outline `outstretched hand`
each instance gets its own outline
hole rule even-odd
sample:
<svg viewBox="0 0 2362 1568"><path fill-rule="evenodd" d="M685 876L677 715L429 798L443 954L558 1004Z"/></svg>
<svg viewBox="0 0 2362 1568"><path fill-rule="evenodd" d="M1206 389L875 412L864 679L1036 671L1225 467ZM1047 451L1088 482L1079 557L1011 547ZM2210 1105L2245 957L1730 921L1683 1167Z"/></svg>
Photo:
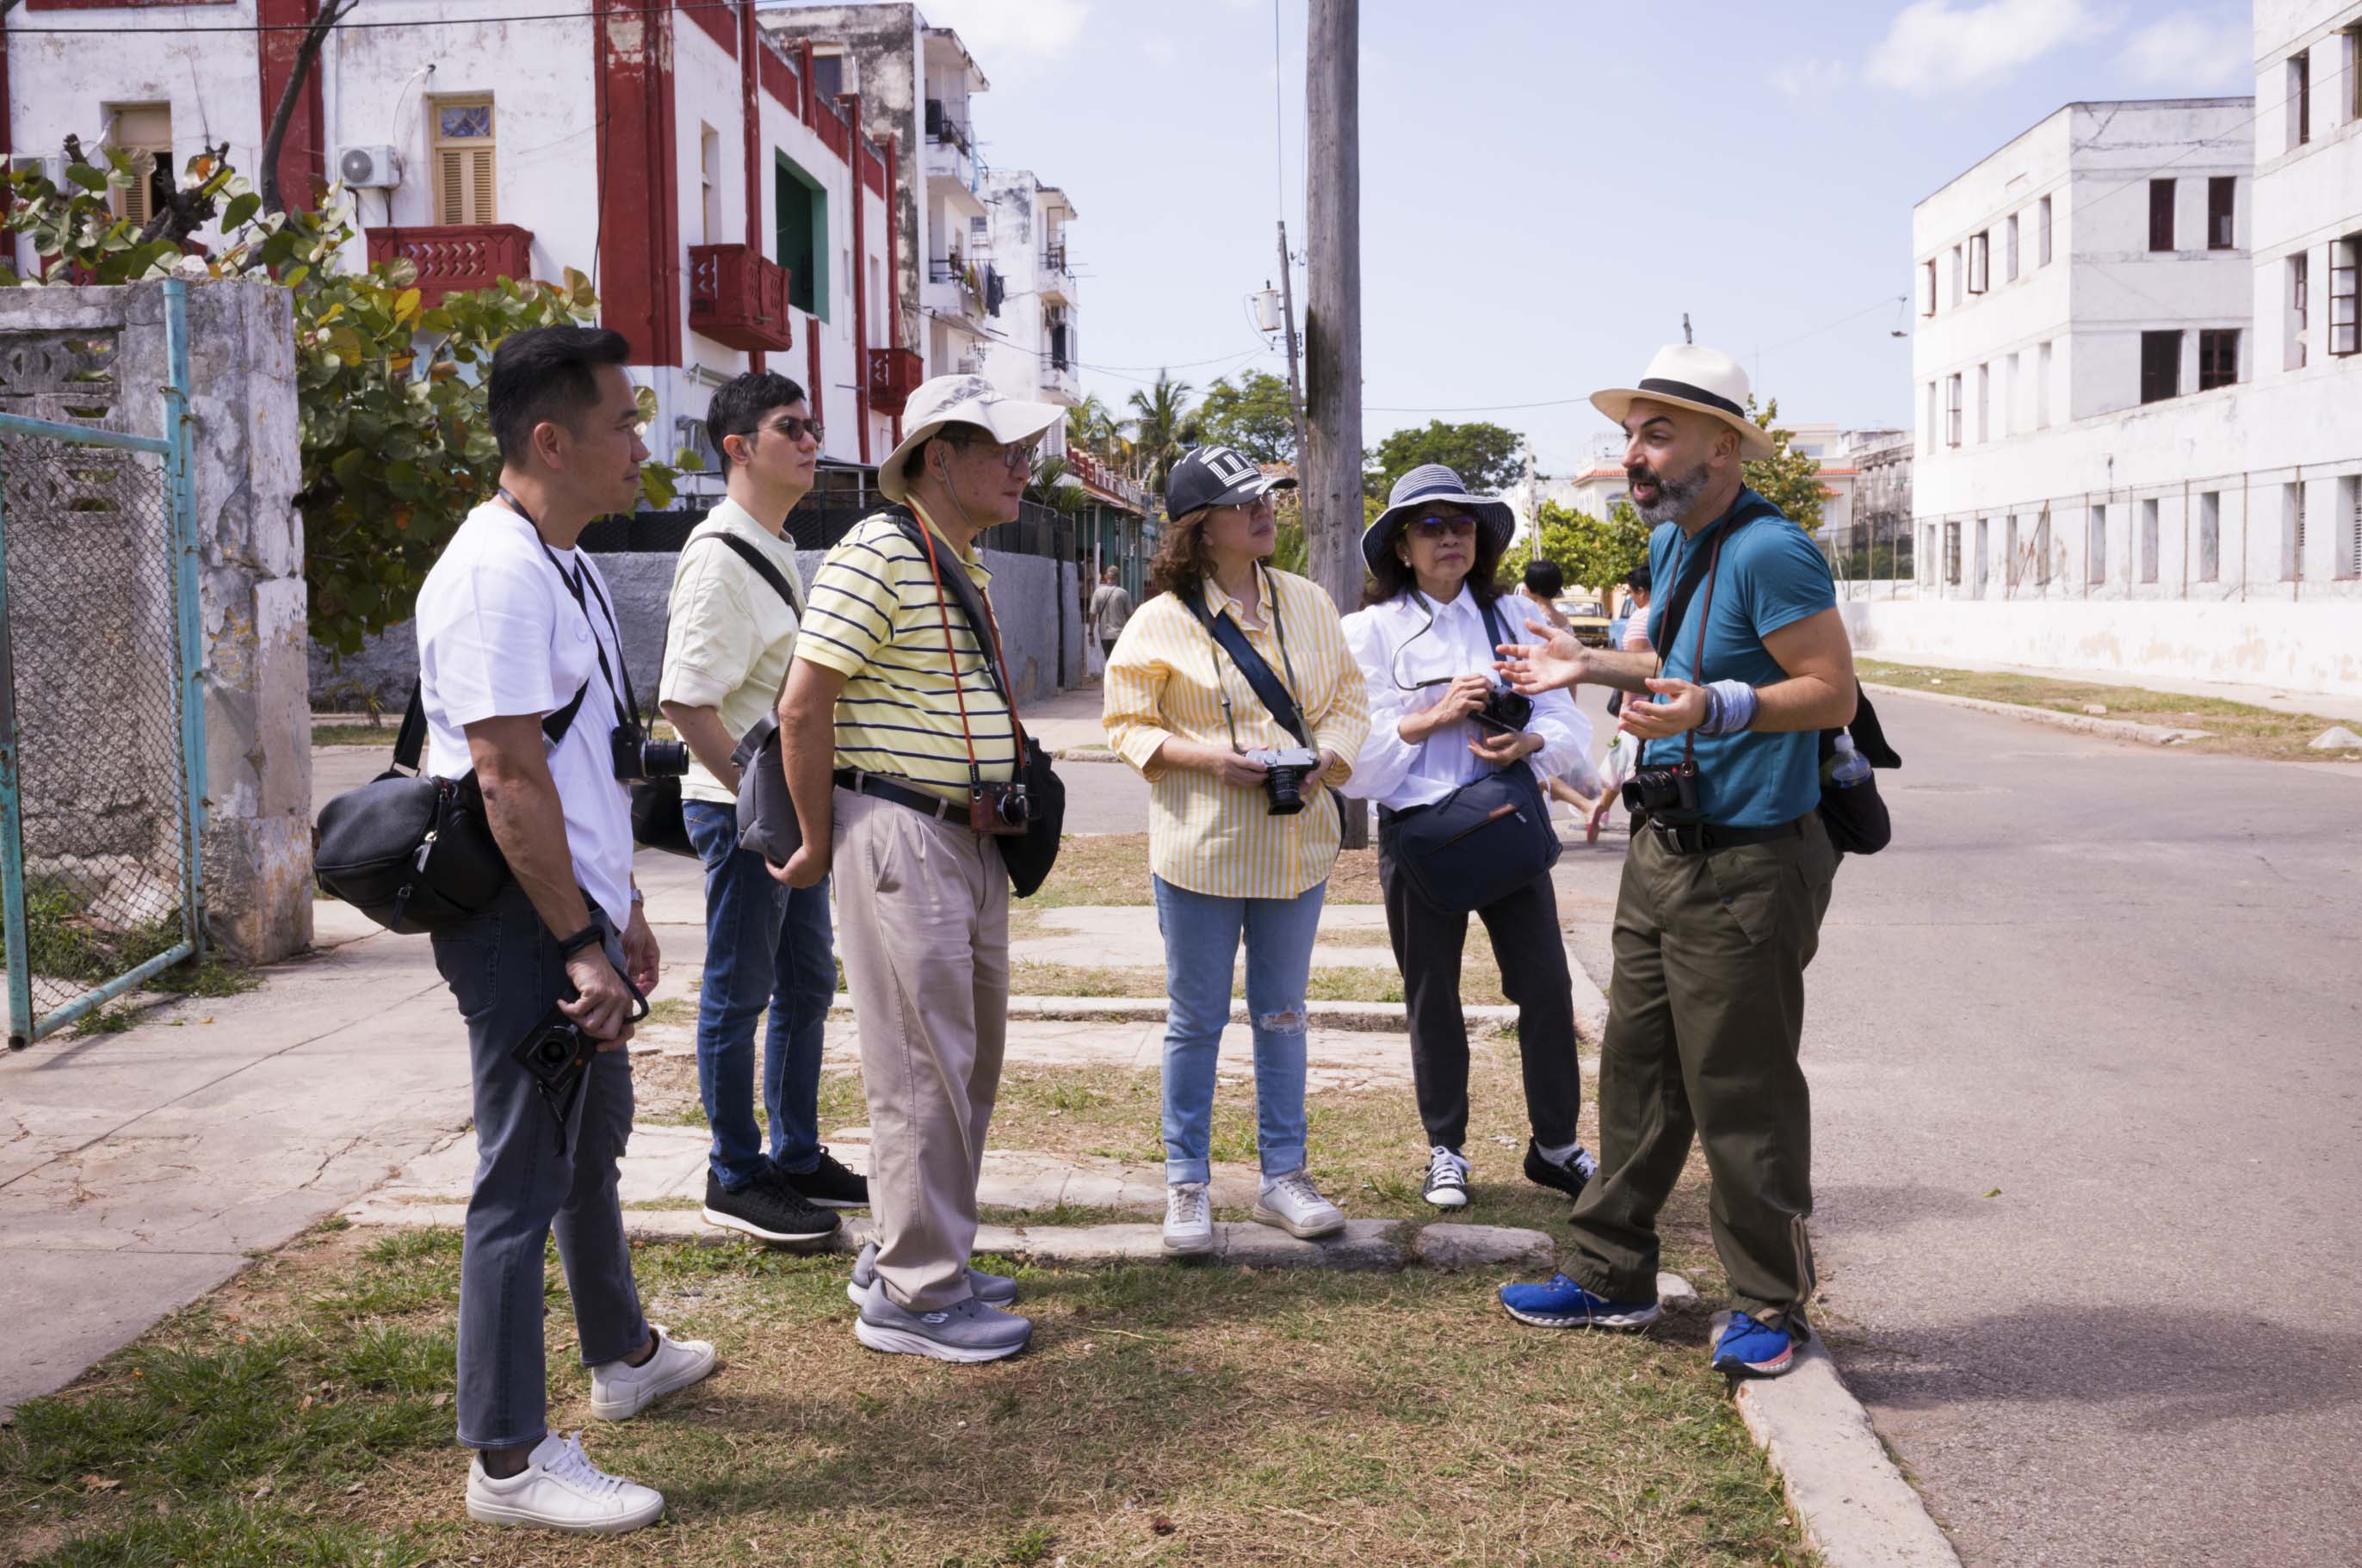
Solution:
<svg viewBox="0 0 2362 1568"><path fill-rule="evenodd" d="M1620 727L1643 740L1665 739L1694 729L1706 719L1707 695L1705 687L1686 680L1651 678L1645 682L1655 700L1634 700L1624 702L1619 720Z"/></svg>
<svg viewBox="0 0 2362 1568"><path fill-rule="evenodd" d="M1578 684L1586 671L1586 649L1573 635L1529 617L1527 627L1543 640L1533 643L1500 645L1497 650L1502 657L1495 668L1516 690L1529 696Z"/></svg>

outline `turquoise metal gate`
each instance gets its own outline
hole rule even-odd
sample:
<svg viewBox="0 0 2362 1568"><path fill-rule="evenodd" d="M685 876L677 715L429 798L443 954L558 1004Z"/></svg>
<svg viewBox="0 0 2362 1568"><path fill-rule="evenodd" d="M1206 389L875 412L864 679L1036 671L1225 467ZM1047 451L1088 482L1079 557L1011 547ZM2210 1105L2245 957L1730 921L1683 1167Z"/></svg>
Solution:
<svg viewBox="0 0 2362 1568"><path fill-rule="evenodd" d="M199 845L204 799L204 751L186 335L186 283L164 283L167 363L160 438L0 413L0 941L6 941L9 1048L17 1049L74 1022L170 966L201 957L204 944ZM75 370L72 357L98 350L68 341L64 381L105 379L104 360Z"/></svg>

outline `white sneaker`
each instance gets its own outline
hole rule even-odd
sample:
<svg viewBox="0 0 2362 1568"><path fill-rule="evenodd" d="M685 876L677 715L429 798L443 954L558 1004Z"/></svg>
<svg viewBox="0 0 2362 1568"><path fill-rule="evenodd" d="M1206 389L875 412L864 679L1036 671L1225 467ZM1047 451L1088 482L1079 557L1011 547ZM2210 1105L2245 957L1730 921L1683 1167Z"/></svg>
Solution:
<svg viewBox="0 0 2362 1568"><path fill-rule="evenodd" d="M1340 1209L1322 1196L1302 1168L1273 1179L1264 1184L1252 1213L1254 1220L1281 1228L1298 1239L1316 1239L1343 1231L1347 1220Z"/></svg>
<svg viewBox="0 0 2362 1568"><path fill-rule="evenodd" d="M1212 1253L1215 1246L1208 1185L1202 1182L1169 1185L1167 1208L1163 1229L1163 1250L1174 1255L1201 1255Z"/></svg>
<svg viewBox="0 0 2362 1568"><path fill-rule="evenodd" d="M577 1433L562 1438L552 1432L532 1452L526 1468L514 1476L498 1480L486 1474L480 1456L471 1463L465 1504L469 1517L481 1522L532 1526L568 1532L612 1534L635 1529L655 1521L664 1512L664 1496L655 1489L600 1472L585 1456Z"/></svg>
<svg viewBox="0 0 2362 1568"><path fill-rule="evenodd" d="M657 1349L646 1363L636 1367L621 1359L591 1368L591 1410L597 1419L627 1420L660 1397L701 1380L712 1372L717 1362L713 1346L704 1342L674 1340L661 1325L651 1325Z"/></svg>
<svg viewBox="0 0 2362 1568"><path fill-rule="evenodd" d="M1432 1147L1422 1196L1428 1203L1440 1209L1465 1208L1469 1200L1466 1185L1470 1170L1470 1163L1455 1150L1440 1145Z"/></svg>

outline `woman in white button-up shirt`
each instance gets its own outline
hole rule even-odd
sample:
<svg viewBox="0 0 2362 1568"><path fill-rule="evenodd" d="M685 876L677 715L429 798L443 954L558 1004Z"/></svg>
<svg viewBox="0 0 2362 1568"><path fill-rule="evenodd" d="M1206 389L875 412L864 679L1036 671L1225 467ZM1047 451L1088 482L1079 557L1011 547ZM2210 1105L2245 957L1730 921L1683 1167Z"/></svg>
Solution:
<svg viewBox="0 0 2362 1568"><path fill-rule="evenodd" d="M1440 1209L1467 1204L1468 1040L1458 987L1469 917L1427 904L1402 873L1393 849L1396 819L1433 805L1460 787L1521 760L1544 778L1586 770L1591 725L1564 690L1541 695L1523 732L1501 734L1471 722L1498 683L1492 672L1497 643L1520 637L1524 605L1495 580L1515 522L1506 503L1469 493L1450 469L1429 464L1405 476L1363 540L1373 581L1363 608L1342 624L1367 686L1372 726L1353 771L1352 792L1380 806L1380 872L1391 942L1404 975L1417 1099L1431 1149L1424 1196ZM1517 1006L1531 1138L1523 1166L1529 1180L1577 1195L1596 1165L1576 1135L1581 1090L1570 984L1551 880L1548 873L1476 912L1487 927L1507 996Z"/></svg>

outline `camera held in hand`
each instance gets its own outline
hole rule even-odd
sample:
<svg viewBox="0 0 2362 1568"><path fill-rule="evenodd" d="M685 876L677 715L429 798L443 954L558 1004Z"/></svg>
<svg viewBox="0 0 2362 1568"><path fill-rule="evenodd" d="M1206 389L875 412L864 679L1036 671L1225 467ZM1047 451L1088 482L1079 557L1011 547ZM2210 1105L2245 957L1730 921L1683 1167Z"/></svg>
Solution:
<svg viewBox="0 0 2362 1568"><path fill-rule="evenodd" d="M511 1057L530 1075L542 1093L555 1101L563 1101L580 1081L597 1049L597 1042L583 1032L563 1011L554 1006L533 1031L510 1051Z"/></svg>
<svg viewBox="0 0 2362 1568"><path fill-rule="evenodd" d="M980 834L1021 835L1027 833L1037 813L1035 799L1022 781L981 782L972 786L969 811L971 830Z"/></svg>
<svg viewBox="0 0 2362 1568"><path fill-rule="evenodd" d="M1637 816L1645 812L1651 820L1674 823L1694 823L1702 819L1698 792L1698 768L1694 759L1685 758L1678 763L1640 767L1622 787L1621 797L1628 812Z"/></svg>
<svg viewBox="0 0 2362 1568"><path fill-rule="evenodd" d="M1489 690L1484 706L1468 715L1472 721L1484 728L1503 734L1517 734L1524 730L1533 715L1535 705L1532 700L1507 687L1495 686Z"/></svg>
<svg viewBox="0 0 2362 1568"><path fill-rule="evenodd" d="M1246 752L1247 758L1266 767L1264 782L1270 815L1295 814L1305 808L1302 788L1305 778L1319 767L1319 752L1301 746L1278 749L1264 749Z"/></svg>
<svg viewBox="0 0 2362 1568"><path fill-rule="evenodd" d="M635 723L618 723L611 733L612 757L614 778L623 782L686 776L689 766L689 749L683 742L651 739Z"/></svg>

